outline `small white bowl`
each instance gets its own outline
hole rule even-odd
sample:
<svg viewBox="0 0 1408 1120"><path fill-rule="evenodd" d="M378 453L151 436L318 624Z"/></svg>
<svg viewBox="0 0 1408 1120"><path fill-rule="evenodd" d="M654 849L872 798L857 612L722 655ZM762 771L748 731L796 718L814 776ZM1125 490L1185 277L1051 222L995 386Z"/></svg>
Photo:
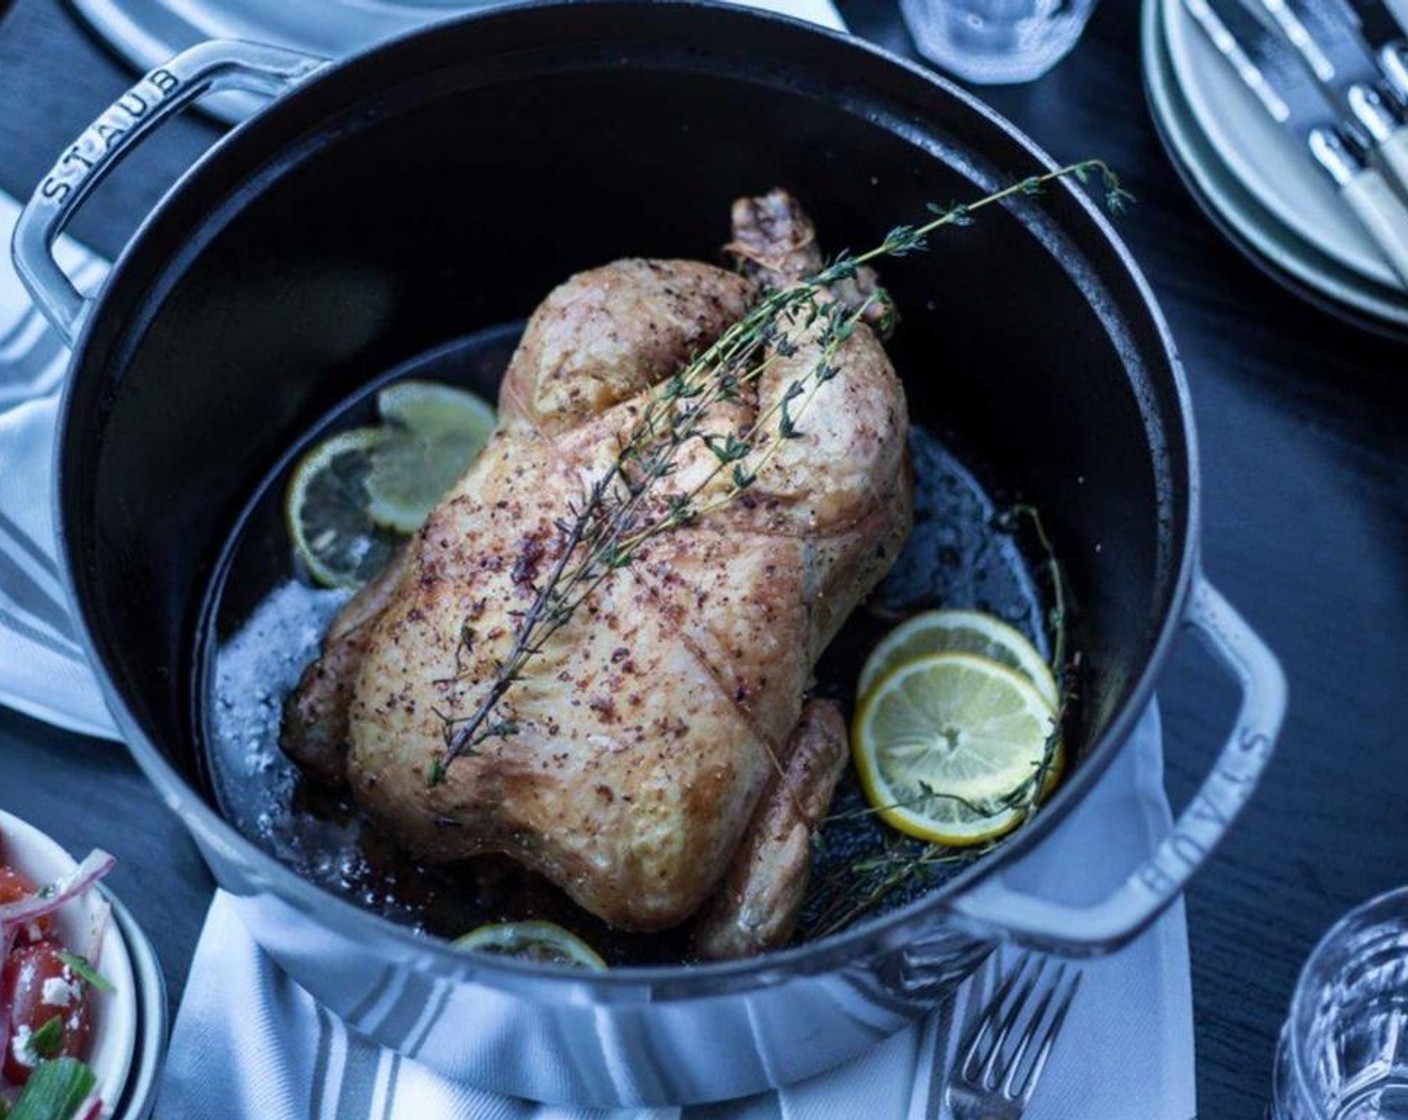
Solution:
<svg viewBox="0 0 1408 1120"><path fill-rule="evenodd" d="M138 1022L138 995L127 945L117 922L105 914L108 903L99 890L93 889L61 906L54 916L60 938L69 950L84 956L90 951L96 929L103 929L97 972L111 983L113 992L91 991L93 1026L86 1061L95 1074L105 1117L112 1116L127 1083L136 1045ZM71 872L77 863L59 844L37 829L10 814L0 810L0 832L7 862L41 886Z"/></svg>

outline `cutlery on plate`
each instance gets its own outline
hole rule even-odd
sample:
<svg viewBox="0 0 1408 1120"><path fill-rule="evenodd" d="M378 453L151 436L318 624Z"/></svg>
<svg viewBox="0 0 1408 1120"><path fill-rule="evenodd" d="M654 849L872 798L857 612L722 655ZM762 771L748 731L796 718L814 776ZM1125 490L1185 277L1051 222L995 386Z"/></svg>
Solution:
<svg viewBox="0 0 1408 1120"><path fill-rule="evenodd" d="M1357 127L1341 125L1338 112L1304 70L1297 52L1274 30L1241 5L1240 0L1182 0L1187 11L1269 115L1308 151L1317 164L1329 175L1339 193L1397 273L1404 285L1408 287L1408 210L1380 171L1370 165L1362 152Z"/></svg>
<svg viewBox="0 0 1408 1120"><path fill-rule="evenodd" d="M1388 6L1385 0L1347 0L1350 11L1358 23L1360 32L1369 45L1401 103L1408 108L1408 27Z"/></svg>
<svg viewBox="0 0 1408 1120"><path fill-rule="evenodd" d="M1408 124L1404 120L1398 97L1369 47L1359 33L1341 0L1259 0L1334 104L1348 111L1366 135L1392 181L1408 196Z"/></svg>
<svg viewBox="0 0 1408 1120"><path fill-rule="evenodd" d="M1006 979L961 1045L962 1056L942 1096L945 1111L928 1120L950 1117L954 1120L1020 1120L1034 1093L1082 980L1080 969L1064 964L1049 968L1047 962L1027 953Z"/></svg>

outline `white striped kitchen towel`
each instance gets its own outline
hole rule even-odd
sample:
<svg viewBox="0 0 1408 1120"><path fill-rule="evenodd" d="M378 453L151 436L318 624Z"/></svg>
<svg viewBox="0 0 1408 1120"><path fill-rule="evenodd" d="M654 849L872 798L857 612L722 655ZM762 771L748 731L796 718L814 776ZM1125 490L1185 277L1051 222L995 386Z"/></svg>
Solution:
<svg viewBox="0 0 1408 1120"><path fill-rule="evenodd" d="M110 738L117 737L96 681L88 668L68 606L68 599L55 558L52 479L55 425L68 352L29 299L12 267L8 251L0 251L0 703L68 729ZM58 259L81 288L93 289L106 274L107 264L66 237L57 246ZM0 247L7 248L20 205L0 192Z"/></svg>

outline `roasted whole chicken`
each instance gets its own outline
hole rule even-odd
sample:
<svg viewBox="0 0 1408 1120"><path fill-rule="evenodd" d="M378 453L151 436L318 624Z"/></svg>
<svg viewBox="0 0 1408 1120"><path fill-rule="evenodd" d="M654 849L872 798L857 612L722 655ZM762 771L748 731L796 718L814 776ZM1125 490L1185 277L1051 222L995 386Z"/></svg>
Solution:
<svg viewBox="0 0 1408 1120"><path fill-rule="evenodd" d="M412 854L433 862L499 852L549 879L583 907L623 930L660 931L694 918L696 951L705 958L742 956L780 944L791 935L805 890L812 832L824 815L846 756L845 724L833 703L807 699L813 666L847 617L886 573L910 527L912 504L905 395L876 333L861 322L833 355L838 375L818 385L792 437L759 459L751 488L642 543L629 563L613 570L544 645L496 706L497 730L433 778L453 720L475 709L512 647L518 623L567 545L566 517L609 464L649 393L744 315L764 287L779 288L819 269L822 263L813 225L787 193L778 191L733 205L733 271L690 261L624 259L571 277L534 311L502 384L497 432L390 567L344 607L284 708L284 750L316 780L349 786L353 798ZM761 376L708 416L715 433L741 432L819 358L818 325L797 314L782 324ZM652 501L660 502L707 477L712 459L703 440L692 440ZM866 270L823 298L855 304L875 289L874 275Z"/></svg>

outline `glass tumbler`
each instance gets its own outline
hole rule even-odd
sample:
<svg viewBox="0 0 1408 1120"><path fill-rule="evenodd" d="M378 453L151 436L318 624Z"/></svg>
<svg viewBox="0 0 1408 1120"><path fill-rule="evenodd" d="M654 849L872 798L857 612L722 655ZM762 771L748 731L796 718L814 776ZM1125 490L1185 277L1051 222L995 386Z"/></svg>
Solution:
<svg viewBox="0 0 1408 1120"><path fill-rule="evenodd" d="M1333 926L1313 951L1300 976L1278 1046L1269 1116L1276 1120L1408 1120L1408 887L1378 897L1354 910Z"/></svg>
<svg viewBox="0 0 1408 1120"><path fill-rule="evenodd" d="M1077 43L1097 0L901 0L902 13L920 53L943 69L974 83L992 84L1029 82L1045 73Z"/></svg>

